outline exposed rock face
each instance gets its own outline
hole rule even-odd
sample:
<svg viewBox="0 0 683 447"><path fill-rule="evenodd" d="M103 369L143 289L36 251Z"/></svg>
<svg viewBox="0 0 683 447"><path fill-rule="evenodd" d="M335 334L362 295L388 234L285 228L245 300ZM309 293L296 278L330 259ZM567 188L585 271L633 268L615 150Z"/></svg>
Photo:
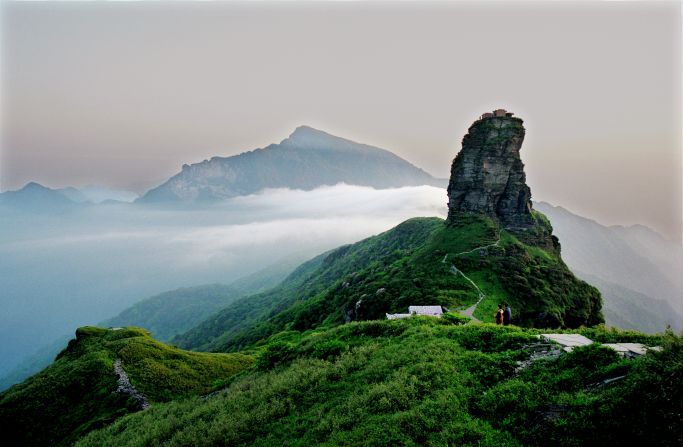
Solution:
<svg viewBox="0 0 683 447"><path fill-rule="evenodd" d="M532 216L531 193L530 189L526 184L524 169L519 153L525 134L522 120L511 116L487 116L491 113L472 124L462 141L462 149L452 163L450 182L448 187L449 205L448 219L451 223L458 213L467 212L483 213L496 218L506 227L525 229L535 224Z"/></svg>
<svg viewBox="0 0 683 447"><path fill-rule="evenodd" d="M117 358L114 362L113 366L114 372L117 377L117 388L116 393L127 395L134 399L140 408L144 410L150 407L150 405L146 397L136 390L130 382L127 373L122 369L121 360Z"/></svg>

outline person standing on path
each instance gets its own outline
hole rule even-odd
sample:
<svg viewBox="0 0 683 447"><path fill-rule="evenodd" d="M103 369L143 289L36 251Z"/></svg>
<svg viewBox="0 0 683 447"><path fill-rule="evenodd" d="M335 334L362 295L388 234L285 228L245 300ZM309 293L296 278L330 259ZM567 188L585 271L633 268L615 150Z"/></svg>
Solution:
<svg viewBox="0 0 683 447"><path fill-rule="evenodd" d="M494 316L494 320L496 325L502 325L503 323L503 314L504 312L501 304L498 304L498 308Z"/></svg>
<svg viewBox="0 0 683 447"><path fill-rule="evenodd" d="M511 310L508 303L504 303L505 308L503 314L503 325L507 326L508 325L510 324L511 320Z"/></svg>

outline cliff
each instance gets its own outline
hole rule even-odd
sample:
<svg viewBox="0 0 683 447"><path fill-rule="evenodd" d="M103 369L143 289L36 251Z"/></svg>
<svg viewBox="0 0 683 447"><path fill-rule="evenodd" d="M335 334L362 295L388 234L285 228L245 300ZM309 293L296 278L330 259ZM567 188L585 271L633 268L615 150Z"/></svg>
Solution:
<svg viewBox="0 0 683 447"><path fill-rule="evenodd" d="M532 217L531 192L526 183L524 167L519 154L525 135L522 119L509 116L483 118L472 124L462 141L462 149L453 162L451 168L451 176L448 188L449 206L448 220L453 221L457 213L466 212L484 213L499 220L506 227L528 228L535 223Z"/></svg>

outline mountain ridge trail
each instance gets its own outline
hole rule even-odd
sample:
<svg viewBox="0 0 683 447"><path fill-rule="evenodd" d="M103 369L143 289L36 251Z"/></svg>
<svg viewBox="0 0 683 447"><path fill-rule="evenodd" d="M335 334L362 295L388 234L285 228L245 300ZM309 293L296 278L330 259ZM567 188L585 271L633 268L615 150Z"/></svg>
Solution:
<svg viewBox="0 0 683 447"><path fill-rule="evenodd" d="M451 264L450 272L456 275L459 274L471 284L477 291L478 295L478 299L476 303L460 312L460 314L469 318L476 322L482 322L473 315L473 314L480 303L486 296L472 279L471 279L456 267L454 263ZM472 253L476 251L498 246L501 240L501 234L502 230L499 230L496 242L483 246L473 248L473 249L455 254L454 256L458 256ZM442 260L442 263L445 263L448 256L447 253Z"/></svg>
<svg viewBox="0 0 683 447"><path fill-rule="evenodd" d="M116 392L120 394L126 394L133 398L137 403L140 409L144 410L150 407L150 404L148 400L143 394L136 390L130 381L127 374L121 364L121 359L117 358L113 364L114 373L117 375L117 382L118 386Z"/></svg>

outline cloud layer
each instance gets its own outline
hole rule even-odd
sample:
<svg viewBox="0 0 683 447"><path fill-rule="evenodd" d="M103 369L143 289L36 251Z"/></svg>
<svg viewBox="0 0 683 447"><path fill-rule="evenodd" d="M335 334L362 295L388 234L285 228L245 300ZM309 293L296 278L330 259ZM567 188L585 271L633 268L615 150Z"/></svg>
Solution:
<svg viewBox="0 0 683 447"><path fill-rule="evenodd" d="M0 282L3 286L0 303L4 311L0 317L0 336L5 342L0 348L1 375L25 356L60 335L73 332L77 326L96 323L114 315L135 302L153 294L178 287L217 282L226 283L292 256L304 260L329 249L382 232L409 218L419 216L446 216L446 190L426 186L381 190L340 184L311 191L277 189L201 207L164 208L135 205L104 205L91 207L76 213L48 217L32 214L0 217Z"/></svg>

